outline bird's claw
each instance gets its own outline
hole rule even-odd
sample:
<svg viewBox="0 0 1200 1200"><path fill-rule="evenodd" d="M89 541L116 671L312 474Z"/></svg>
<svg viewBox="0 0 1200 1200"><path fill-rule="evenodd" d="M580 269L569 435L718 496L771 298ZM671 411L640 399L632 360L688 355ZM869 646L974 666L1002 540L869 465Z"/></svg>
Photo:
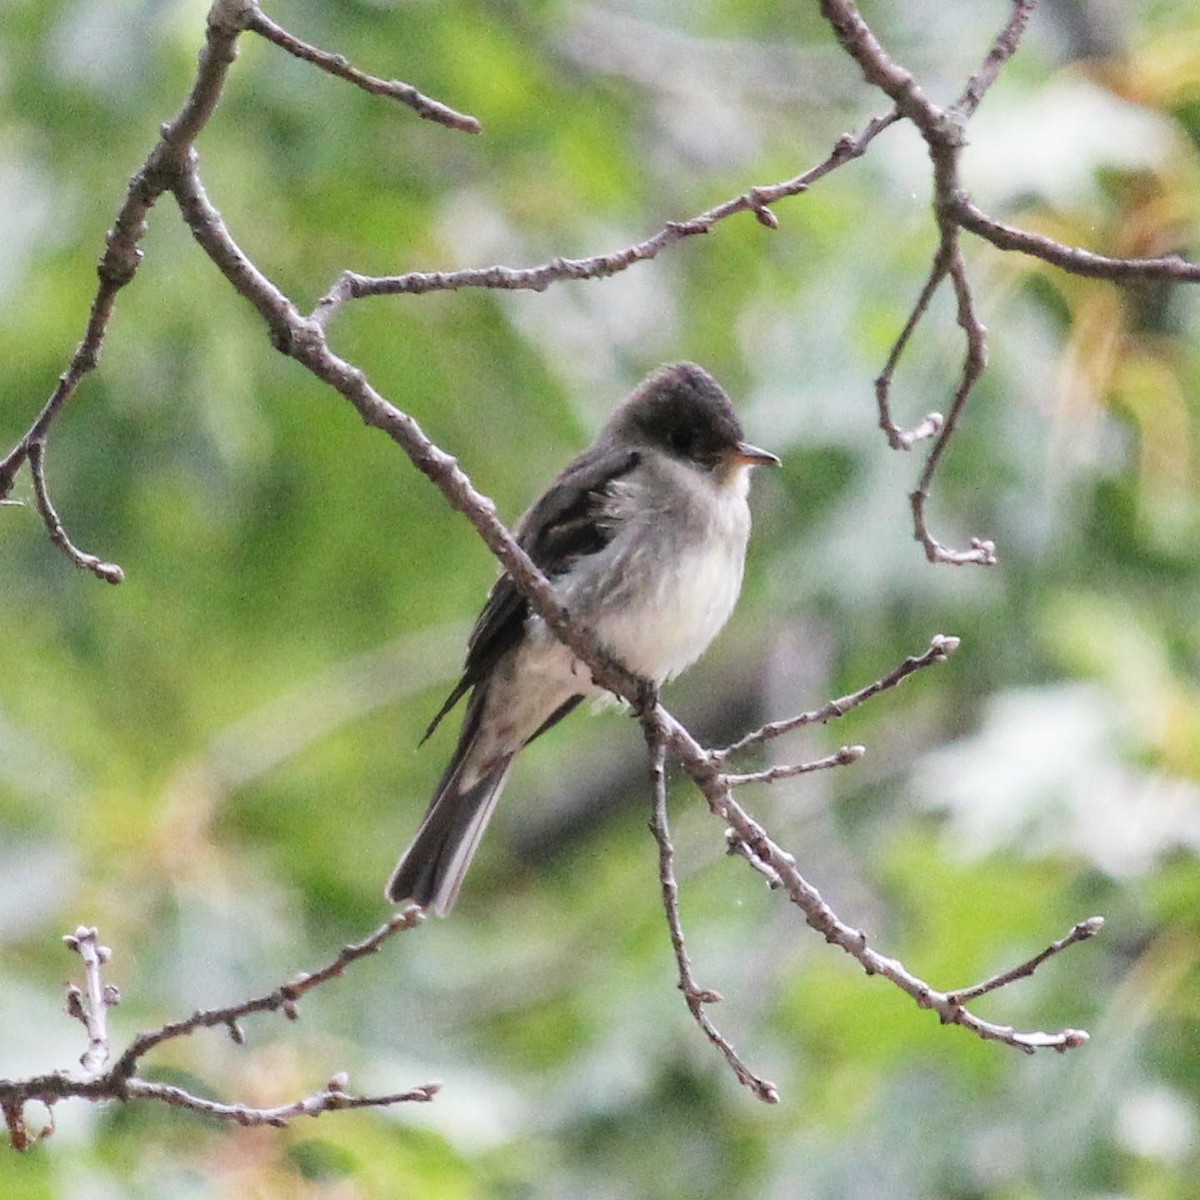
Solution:
<svg viewBox="0 0 1200 1200"><path fill-rule="evenodd" d="M658 703L659 697L659 690L657 684L651 680L639 677L636 686L636 710L639 716L651 711Z"/></svg>

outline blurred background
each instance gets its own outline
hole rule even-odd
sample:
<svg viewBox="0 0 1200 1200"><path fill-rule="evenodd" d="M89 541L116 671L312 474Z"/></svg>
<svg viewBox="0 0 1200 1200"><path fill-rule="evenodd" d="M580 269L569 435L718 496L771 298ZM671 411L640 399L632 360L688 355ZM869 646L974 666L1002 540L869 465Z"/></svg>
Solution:
<svg viewBox="0 0 1200 1200"><path fill-rule="evenodd" d="M962 986L1028 956L1094 912L1109 919L1103 935L978 1006L986 1017L1032 1029L1089 1028L1085 1050L1029 1058L938 1022L822 942L745 864L724 857L722 830L686 785L672 791L684 919L698 979L727 997L711 1015L783 1099L768 1109L740 1089L684 1010L660 907L641 736L627 716L574 717L524 755L452 919L429 922L302 1003L300 1023L253 1019L244 1048L206 1032L151 1056L153 1071L215 1097L270 1105L308 1093L343 1068L361 1091L445 1082L435 1103L247 1131L148 1106L59 1105L56 1135L28 1155L0 1152L0 1196L26 1198L195 1197L628 1197L1007 1200L1194 1196L1200 1165L1200 506L1197 486L1200 289L1160 285L1118 289L968 244L992 360L934 490L933 527L951 545L993 537L1001 559L995 570L930 567L912 538L907 500L920 459L889 451L877 427L871 383L925 278L933 245L927 160L911 130L892 128L858 161L780 207L777 233L742 215L612 280L559 285L541 295L470 292L358 302L338 316L331 341L463 465L512 521L650 367L691 357L715 373L785 469L756 478L748 583L730 628L666 701L713 744L870 682L941 632L963 637L958 656L840 722L772 746L778 762L865 742L859 765L741 795L838 911L940 988ZM167 198L152 213L142 272L120 298L101 364L55 429L48 460L54 499L76 541L127 570L116 589L76 571L45 537L24 472L0 523L0 1076L71 1066L85 1046L61 999L78 966L59 939L84 921L114 948L115 1037L270 988L386 918L380 891L452 748L453 724L418 750L419 736L457 673L466 632L496 572L490 553L396 448L268 343L259 321L196 249ZM615 250L737 194L799 173L886 105L835 46L814 5L746 0L498 3L276 0L267 12L298 34L480 117L483 136L457 135L322 75L249 36L199 153L208 190L246 251L306 309L345 268L377 273L536 262ZM132 174L190 85L207 6L199 0L5 0L0 48L0 440L7 449L32 421L81 335L105 233ZM1200 15L1192 2L1048 2L971 127L966 184L1000 217L1111 254L1195 253L1200 219ZM951 101L979 63L1009 4L864 3L864 15L937 100ZM936 302L895 385L900 420L947 406L962 348L945 296Z"/></svg>

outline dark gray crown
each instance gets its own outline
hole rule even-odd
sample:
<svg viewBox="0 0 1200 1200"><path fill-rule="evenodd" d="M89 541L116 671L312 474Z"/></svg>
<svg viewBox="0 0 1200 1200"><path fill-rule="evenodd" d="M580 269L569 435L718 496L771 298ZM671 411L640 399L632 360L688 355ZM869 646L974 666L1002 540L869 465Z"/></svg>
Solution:
<svg viewBox="0 0 1200 1200"><path fill-rule="evenodd" d="M727 394L711 375L694 363L682 362L661 367L644 380L610 420L605 432L629 441L646 443L677 457L712 466L727 458L743 439L743 429Z"/></svg>

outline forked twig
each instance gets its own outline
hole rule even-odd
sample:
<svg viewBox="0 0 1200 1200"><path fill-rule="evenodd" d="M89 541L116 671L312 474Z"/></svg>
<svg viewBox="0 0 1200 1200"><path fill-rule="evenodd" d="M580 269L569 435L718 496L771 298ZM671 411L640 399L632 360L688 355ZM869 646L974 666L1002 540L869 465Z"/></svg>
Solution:
<svg viewBox="0 0 1200 1200"><path fill-rule="evenodd" d="M943 1023L960 1025L984 1040L995 1040L1029 1053L1048 1048L1063 1051L1083 1045L1089 1039L1085 1031L1070 1028L1054 1033L1024 1031L986 1020L968 1009L965 1003L1031 974L1045 961L1100 931L1104 920L1096 916L1075 926L1069 935L1018 966L970 988L944 993L913 973L901 961L874 950L865 933L844 923L819 893L797 870L795 861L733 797L733 788L749 782L769 783L801 773L851 763L861 756L862 747L847 747L825 758L746 775L730 774L722 768L729 757L757 743L799 727L839 716L929 665L943 661L958 647L958 639L937 635L923 655L910 657L890 674L848 696L786 722L765 726L722 751L708 751L648 693L638 711L650 754L653 789L653 817L650 826L658 845L660 884L668 928L679 972L679 984L694 1018L709 1039L722 1052L738 1080L770 1103L777 1099L777 1091L749 1070L726 1038L707 1017L703 1007L721 998L695 982L678 911L678 893L666 807L665 760L668 753L677 760L704 794L713 813L726 823L727 852L744 859L775 890L782 890L800 910L807 924L860 963L867 975L882 975L924 1007L936 1012Z"/></svg>
<svg viewBox="0 0 1200 1200"><path fill-rule="evenodd" d="M978 318L959 243L960 222L956 219L956 202L962 192L959 171L965 124L1020 42L1037 0L1014 0L1013 11L956 105L946 110L930 100L908 72L891 57L850 0L821 0L821 10L845 51L858 63L867 81L885 92L894 101L897 111L916 126L926 142L934 179L934 208L940 238L927 281L891 349L875 387L880 423L893 449L909 450L917 440L933 437L933 443L910 499L914 532L931 564L992 565L997 560L993 543L974 537L966 551L947 547L930 531L927 510L932 482L987 358L987 330ZM893 375L935 292L948 277L955 290L957 321L964 334L965 348L962 374L947 415L932 412L911 430L904 430L893 420L890 393Z"/></svg>
<svg viewBox="0 0 1200 1200"><path fill-rule="evenodd" d="M863 931L844 923L816 889L797 870L795 859L770 838L761 825L734 799L730 778L720 770L720 756L704 749L685 728L658 704L640 713L649 744L660 745L675 758L703 792L713 813L725 823L728 851L742 857L776 889L782 890L800 910L807 924L858 962L868 975L881 975L910 996L922 1007L935 1011L944 1024L958 1024L985 1040L997 1041L1029 1053L1048 1048L1063 1051L1084 1045L1089 1038L1085 1031L1070 1028L1054 1033L1020 1030L980 1018L961 1003L962 996L982 994L974 991L951 993L940 991L908 969L901 961L876 951ZM1031 972L1040 962L1098 931L1103 922L1096 918L1080 923L1085 932L1077 932L1003 976L983 990L992 990Z"/></svg>
<svg viewBox="0 0 1200 1200"><path fill-rule="evenodd" d="M653 791L653 803L650 827L658 846L660 887L671 942L678 970L678 986L694 1019L707 1038L722 1054L739 1082L751 1090L758 1099L773 1104L778 1102L779 1094L775 1085L752 1072L705 1012L705 1006L721 1001L720 994L699 985L695 980L682 928L678 904L678 886L674 871L674 850L669 829L665 772L665 747L662 739L646 726Z"/></svg>
<svg viewBox="0 0 1200 1200"><path fill-rule="evenodd" d="M252 1014L279 1011L290 1021L298 1018L298 1002L307 992L343 974L348 966L360 959L377 953L384 942L420 923L424 915L418 906L410 906L401 910L362 941L344 946L333 960L314 972L304 973L264 994L220 1008L196 1011L186 1018L137 1035L114 1065L110 1073L116 1080L131 1079L138 1063L148 1052L165 1041L188 1035L200 1029L225 1026L235 1041L243 1041L239 1021Z"/></svg>
<svg viewBox="0 0 1200 1200"><path fill-rule="evenodd" d="M64 943L78 954L84 963L87 994L86 1003L80 990L74 985L69 986L67 992L67 1013L84 1024L90 1043L80 1060L83 1071L89 1076L97 1074L109 1057L108 1010L120 1002L120 994L115 985L103 983L102 969L111 957L111 949L100 944L97 928L80 926L73 935L64 936Z"/></svg>
<svg viewBox="0 0 1200 1200"><path fill-rule="evenodd" d="M98 267L99 284L91 306L84 336L33 424L0 463L0 503L8 498L18 472L28 461L33 479L37 506L52 541L77 565L111 584L124 578L122 568L79 549L71 540L51 501L44 471L44 453L50 429L77 392L85 376L98 365L119 292L133 280L143 258L139 244L147 230L150 211L164 192L171 190L180 173L194 164L194 142L214 113L224 88L240 35L249 27L285 49L360 86L398 99L425 117L453 128L472 130L479 123L399 82L376 80L346 65L343 71L336 66L340 56L326 54L292 36L264 16L252 0L214 0L208 14L205 47L201 52L195 81L176 117L162 126L161 135L141 168L133 176L109 233Z"/></svg>
<svg viewBox="0 0 1200 1200"><path fill-rule="evenodd" d="M243 1125L285 1126L292 1118L351 1108L386 1107L401 1103L430 1101L441 1087L435 1082L399 1093L364 1095L347 1092L347 1076L339 1073L321 1089L301 1099L272 1107L217 1102L174 1085L143 1078L136 1073L140 1060L154 1047L204 1028L225 1026L236 1043L244 1041L240 1020L257 1012L281 1011L291 1020L298 1018L297 1001L309 991L342 974L351 963L378 951L385 941L417 925L424 915L417 906L408 906L361 941L344 946L328 964L313 972L304 974L264 995L218 1009L196 1011L189 1017L137 1035L113 1065L102 1071L109 1056L108 1011L121 999L115 986L104 982L101 974L112 953L100 943L96 929L82 926L64 942L81 957L85 968L86 994L73 984L67 990L67 1012L86 1027L89 1045L81 1059L83 1077L63 1071L17 1080L0 1080L0 1105L13 1147L23 1150L53 1130L53 1106L66 1098L127 1101L134 1099L152 1100ZM32 1101L40 1102L51 1111L51 1124L35 1137L29 1132L24 1109Z"/></svg>

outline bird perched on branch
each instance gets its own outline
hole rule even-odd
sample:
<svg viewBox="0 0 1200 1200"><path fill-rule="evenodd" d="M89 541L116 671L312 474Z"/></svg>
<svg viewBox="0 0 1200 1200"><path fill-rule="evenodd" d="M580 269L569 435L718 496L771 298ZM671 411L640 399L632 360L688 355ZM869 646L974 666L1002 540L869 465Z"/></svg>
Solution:
<svg viewBox="0 0 1200 1200"><path fill-rule="evenodd" d="M516 540L546 576L573 619L589 629L628 670L659 685L685 669L702 654L730 616L740 591L750 520L747 497L750 467L780 464L777 456L747 443L728 395L708 373L692 363L677 363L652 372L614 413L591 447L570 463L516 525ZM463 675L426 731L427 738L458 701L470 692L458 743L419 830L389 881L385 894L393 903L410 900L443 916L451 909L518 751L572 711L586 696L599 694L588 670L534 612L506 573L497 580L470 636Z"/></svg>

